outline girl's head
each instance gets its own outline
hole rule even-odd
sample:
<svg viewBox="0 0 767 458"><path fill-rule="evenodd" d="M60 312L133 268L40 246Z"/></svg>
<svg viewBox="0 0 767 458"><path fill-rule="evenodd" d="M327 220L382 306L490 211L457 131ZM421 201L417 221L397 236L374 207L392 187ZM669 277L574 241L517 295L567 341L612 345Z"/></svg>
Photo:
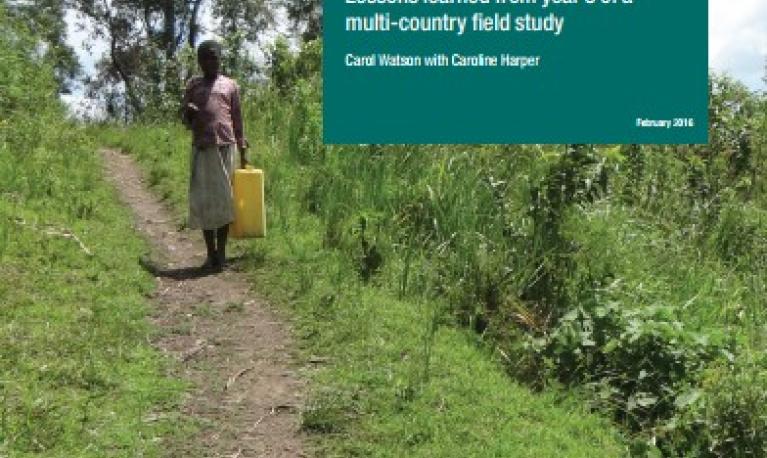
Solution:
<svg viewBox="0 0 767 458"><path fill-rule="evenodd" d="M214 79L219 74L222 49L221 44L213 40L207 40L200 44L197 50L197 55L198 63L206 79Z"/></svg>

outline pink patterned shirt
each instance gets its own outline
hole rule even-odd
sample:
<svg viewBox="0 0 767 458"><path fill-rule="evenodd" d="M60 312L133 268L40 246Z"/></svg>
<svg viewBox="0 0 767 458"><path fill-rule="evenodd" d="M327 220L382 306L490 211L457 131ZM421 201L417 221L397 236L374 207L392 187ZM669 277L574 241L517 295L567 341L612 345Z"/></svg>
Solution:
<svg viewBox="0 0 767 458"><path fill-rule="evenodd" d="M182 108L191 102L199 108L199 112L189 120L184 119L185 123L190 127L193 133L193 144L201 147L217 145L237 144L242 149L244 141L239 87L235 81L223 75L218 75L212 84L201 77L195 77L189 80L186 87Z"/></svg>

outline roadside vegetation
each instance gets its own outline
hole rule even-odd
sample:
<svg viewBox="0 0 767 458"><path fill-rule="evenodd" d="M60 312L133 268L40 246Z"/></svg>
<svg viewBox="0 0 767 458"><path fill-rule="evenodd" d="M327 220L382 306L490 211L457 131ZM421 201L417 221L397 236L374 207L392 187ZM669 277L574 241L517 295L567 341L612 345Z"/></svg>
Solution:
<svg viewBox="0 0 767 458"><path fill-rule="evenodd" d="M79 457L160 456L160 439L184 426L175 413L177 399L184 386L179 382L164 378L161 358L147 342L152 333L146 319L148 310L145 296L152 292L153 281L136 263L137 256L147 248L134 233L128 212L118 203L113 190L103 182L100 160L95 145L82 128L65 120L65 110L56 97L58 85L49 56L39 52L38 41L21 21L11 20L0 4L0 250L0 457Z"/></svg>

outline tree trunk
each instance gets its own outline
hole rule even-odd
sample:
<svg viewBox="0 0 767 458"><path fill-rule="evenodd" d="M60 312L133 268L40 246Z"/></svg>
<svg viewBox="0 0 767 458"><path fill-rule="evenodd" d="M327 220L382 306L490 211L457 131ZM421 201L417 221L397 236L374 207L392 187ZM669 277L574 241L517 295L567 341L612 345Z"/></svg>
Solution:
<svg viewBox="0 0 767 458"><path fill-rule="evenodd" d="M198 22L197 22L202 3L202 0L193 0L193 6L191 14L189 21L189 32L188 43L191 48L195 48L197 40L199 33L199 26Z"/></svg>
<svg viewBox="0 0 767 458"><path fill-rule="evenodd" d="M113 31L111 34L110 47L110 58L115 69L124 83L127 97L126 110L126 116L127 118L128 105L130 105L134 113L139 113L141 109L140 104L135 94L129 74L125 70L119 60L117 49L117 40L116 35Z"/></svg>
<svg viewBox="0 0 767 458"><path fill-rule="evenodd" d="M163 7L163 16L164 24L163 43L167 59L172 59L176 53L176 15L175 0L165 0Z"/></svg>

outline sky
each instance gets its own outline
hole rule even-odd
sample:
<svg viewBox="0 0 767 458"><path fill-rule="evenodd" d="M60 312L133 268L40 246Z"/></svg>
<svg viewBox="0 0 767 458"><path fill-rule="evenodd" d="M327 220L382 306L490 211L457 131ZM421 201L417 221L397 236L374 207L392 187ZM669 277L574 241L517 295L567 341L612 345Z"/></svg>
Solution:
<svg viewBox="0 0 767 458"><path fill-rule="evenodd" d="M715 71L724 72L736 78L755 90L765 90L765 85L762 79L766 73L765 68L767 61L767 0L709 0L709 64Z"/></svg>
<svg viewBox="0 0 767 458"><path fill-rule="evenodd" d="M767 0L709 0L709 65L714 71L727 74L739 80L756 92L767 89L763 79L766 73L767 59ZM79 58L87 74L93 71L93 65L103 54L106 48L104 43L93 43L90 51L86 51L83 45L89 41L87 31L78 30L73 26L77 22L74 14L68 12L66 19L69 25L69 42L78 52ZM210 19L210 12L206 8L209 2L205 2L202 14L204 31L202 39L213 38L213 25ZM70 104L82 103L81 90L67 97L66 101ZM278 31L272 32L271 39L277 34L288 32L284 19Z"/></svg>

